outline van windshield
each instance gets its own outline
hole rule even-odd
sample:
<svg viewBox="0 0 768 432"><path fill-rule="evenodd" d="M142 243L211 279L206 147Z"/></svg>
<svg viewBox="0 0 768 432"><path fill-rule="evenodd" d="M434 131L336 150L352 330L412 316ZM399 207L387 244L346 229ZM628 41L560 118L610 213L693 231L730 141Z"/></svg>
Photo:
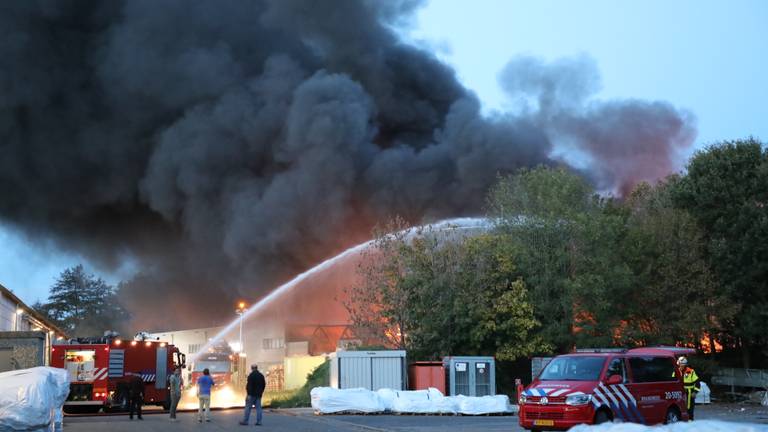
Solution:
<svg viewBox="0 0 768 432"><path fill-rule="evenodd" d="M597 381L606 359L605 357L577 356L566 356L553 359L546 367L539 376L539 380L548 381Z"/></svg>

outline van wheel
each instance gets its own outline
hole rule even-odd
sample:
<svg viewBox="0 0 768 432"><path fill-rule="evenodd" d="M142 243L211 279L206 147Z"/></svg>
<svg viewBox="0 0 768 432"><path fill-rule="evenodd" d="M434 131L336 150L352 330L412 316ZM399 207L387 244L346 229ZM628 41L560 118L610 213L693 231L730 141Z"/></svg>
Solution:
<svg viewBox="0 0 768 432"><path fill-rule="evenodd" d="M599 424L611 422L611 418L607 411L603 410L601 410L596 413L594 422L595 424Z"/></svg>
<svg viewBox="0 0 768 432"><path fill-rule="evenodd" d="M680 414L677 408L673 407L668 409L665 418L665 424L676 423L680 421Z"/></svg>

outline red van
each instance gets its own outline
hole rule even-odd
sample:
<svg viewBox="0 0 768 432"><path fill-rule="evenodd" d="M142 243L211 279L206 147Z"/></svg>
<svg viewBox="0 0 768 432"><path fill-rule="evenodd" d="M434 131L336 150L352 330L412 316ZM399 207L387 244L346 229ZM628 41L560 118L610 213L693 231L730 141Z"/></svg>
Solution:
<svg viewBox="0 0 768 432"><path fill-rule="evenodd" d="M685 353L680 350L657 348L642 348L627 350L585 350L556 357L546 366L535 380L519 394L519 423L523 428L531 430L565 430L579 424L597 424L616 420L646 424L670 423L688 419L682 381L675 362L676 355Z"/></svg>

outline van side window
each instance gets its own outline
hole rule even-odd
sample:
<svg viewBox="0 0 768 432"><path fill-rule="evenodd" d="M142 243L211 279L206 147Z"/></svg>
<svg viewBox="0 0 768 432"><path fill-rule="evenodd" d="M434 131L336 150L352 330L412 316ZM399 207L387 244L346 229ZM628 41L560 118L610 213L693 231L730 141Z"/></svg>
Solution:
<svg viewBox="0 0 768 432"><path fill-rule="evenodd" d="M633 375L634 381L639 383L648 382L661 382L678 381L674 371L674 363L672 357L630 357L629 362Z"/></svg>
<svg viewBox="0 0 768 432"><path fill-rule="evenodd" d="M616 358L611 361L606 371L605 377L608 378L613 375L620 375L622 378L624 383L628 382L627 378L627 374L624 359L622 358Z"/></svg>

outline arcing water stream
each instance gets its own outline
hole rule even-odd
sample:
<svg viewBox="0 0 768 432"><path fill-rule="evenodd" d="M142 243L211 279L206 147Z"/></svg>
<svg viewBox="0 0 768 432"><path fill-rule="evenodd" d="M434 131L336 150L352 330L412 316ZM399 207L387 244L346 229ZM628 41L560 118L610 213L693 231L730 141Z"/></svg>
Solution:
<svg viewBox="0 0 768 432"><path fill-rule="evenodd" d="M189 362L193 362L201 355L205 353L227 334L233 331L239 323L266 307L281 296L287 293L299 283L329 268L338 262L356 253L360 252L373 244L374 240L370 240L363 243L356 245L302 273L278 287L251 307L239 317L230 323L211 339L192 356ZM454 218L440 221L436 223L427 225L434 231L443 231L453 229L487 229L490 225L490 221L485 218ZM403 230L402 232L415 231L418 227Z"/></svg>

